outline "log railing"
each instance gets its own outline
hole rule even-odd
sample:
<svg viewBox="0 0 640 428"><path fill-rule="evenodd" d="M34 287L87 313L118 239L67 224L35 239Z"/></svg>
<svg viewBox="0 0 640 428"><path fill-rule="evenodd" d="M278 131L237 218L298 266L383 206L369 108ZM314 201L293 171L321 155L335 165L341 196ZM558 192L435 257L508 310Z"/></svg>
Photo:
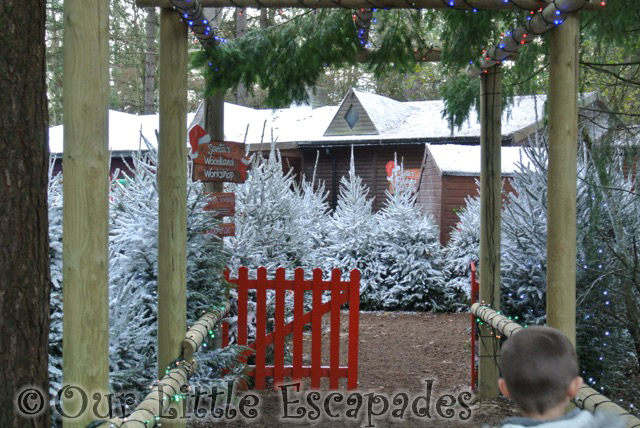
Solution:
<svg viewBox="0 0 640 428"><path fill-rule="evenodd" d="M213 331L229 311L230 305L228 301L225 305L207 310L186 333L183 343L183 353L172 366L167 368L165 376L156 383L136 408L134 412L125 418L114 418L107 420L92 423L89 427L129 428L155 427L163 416L169 416L175 418L178 411L170 405L173 399L182 395L187 389L189 380L197 368L197 362L193 356L196 351L204 344L206 339L215 337Z"/></svg>
<svg viewBox="0 0 640 428"><path fill-rule="evenodd" d="M595 390L587 386L581 387L573 401L576 406L582 409L595 413L605 412L610 415L622 418L626 424L627 428L640 428L640 420L629 412ZM488 307L476 303L471 306L471 312L479 319L507 338L519 330L525 328L516 322Z"/></svg>

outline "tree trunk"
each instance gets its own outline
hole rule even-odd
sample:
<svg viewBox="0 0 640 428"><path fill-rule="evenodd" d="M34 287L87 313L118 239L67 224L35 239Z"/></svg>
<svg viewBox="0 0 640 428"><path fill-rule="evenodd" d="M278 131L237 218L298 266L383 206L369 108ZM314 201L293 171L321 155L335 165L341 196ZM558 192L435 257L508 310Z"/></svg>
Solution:
<svg viewBox="0 0 640 428"><path fill-rule="evenodd" d="M246 34L247 30L247 11L244 9L236 8L236 38L242 37ZM240 83L237 88L236 95L236 105L246 106L248 102L248 92L246 87L244 83Z"/></svg>
<svg viewBox="0 0 640 428"><path fill-rule="evenodd" d="M146 44L145 67L145 81L144 104L144 114L151 114L155 113L155 80L157 65L156 38L157 28L158 24L157 19L156 7L152 7L147 9L146 26Z"/></svg>
<svg viewBox="0 0 640 428"><path fill-rule="evenodd" d="M2 199L0 206L0 333L2 344L0 355L0 420L1 428L50 427L50 417L47 411L31 419L22 418L14 407L14 398L25 387L38 388L48 403L49 255L47 207L48 159L48 119L45 78L45 0L5 0L0 5L0 91L0 192Z"/></svg>

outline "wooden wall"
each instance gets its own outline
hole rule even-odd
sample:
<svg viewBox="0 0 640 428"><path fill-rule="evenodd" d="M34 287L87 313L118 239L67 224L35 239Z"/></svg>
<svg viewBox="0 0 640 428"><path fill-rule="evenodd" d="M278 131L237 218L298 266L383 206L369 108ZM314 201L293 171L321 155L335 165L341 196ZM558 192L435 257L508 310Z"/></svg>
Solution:
<svg viewBox="0 0 640 428"><path fill-rule="evenodd" d="M369 197L375 197L373 204L374 211L383 209L386 198L385 192L388 188L389 183L387 179L386 166L387 162L394 160L394 153L397 154L398 162L404 161L405 168L420 168L424 153L424 143L414 145L380 146L366 146L354 147L354 154L356 174L362 178L363 182L370 190ZM351 152L351 147L335 147L330 149L322 148L307 148L301 149L303 156L303 170L308 180L312 178L317 152L320 155L315 179L324 181L326 189L329 193L329 202L333 201L334 191L332 184L332 157L336 156L336 199L339 191L341 177L348 176Z"/></svg>
<svg viewBox="0 0 640 428"><path fill-rule="evenodd" d="M427 157L421 180L419 191L417 198L417 203L421 211L431 215L441 230L440 223L442 216L441 204L442 192L442 179L441 172L432 157ZM439 239L442 241L442 237Z"/></svg>
<svg viewBox="0 0 640 428"><path fill-rule="evenodd" d="M465 207L465 198L468 196L474 196L478 195L478 190L476 182L481 177L477 176L450 176L446 175L442 177L442 187L440 211L440 242L444 245L448 242L452 229L455 228L459 220L457 212ZM505 177L503 180L503 202L507 193L515 193L509 179Z"/></svg>

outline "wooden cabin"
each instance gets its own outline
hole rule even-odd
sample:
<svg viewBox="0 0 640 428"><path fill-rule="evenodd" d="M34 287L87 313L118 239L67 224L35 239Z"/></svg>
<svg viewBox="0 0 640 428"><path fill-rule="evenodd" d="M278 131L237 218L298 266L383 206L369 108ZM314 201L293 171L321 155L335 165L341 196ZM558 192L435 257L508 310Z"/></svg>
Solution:
<svg viewBox="0 0 640 428"><path fill-rule="evenodd" d="M480 173L480 125L477 111L472 111L467 121L459 128L452 130L443 115L444 105L442 100L403 102L351 88L338 106L297 106L286 109L260 110L225 103L225 140L245 142L251 152L268 152L273 144L280 152L287 167L299 176L323 181L328 192L330 205L335 208L342 176L348 175L351 152L353 146L356 172L370 189L369 197L374 197L373 210L384 208L389 183L386 164L394 160L419 173L419 188L418 201L423 211L432 214L440 229L440 241L445 244L458 219L455 211L464 206L465 196L477 194L476 183ZM111 111L109 117L109 137L112 154L112 172L125 169L133 151L146 148L140 137L141 132L154 147L157 143L155 132L158 128L158 115L140 116ZM514 160L520 146L542 128L546 95L516 97L502 115L502 131L503 159ZM607 109L596 93L582 96L581 103L590 107L581 111L584 128L597 139L605 128L602 124L609 116L596 111ZM50 145L57 169L61 168L62 126L50 128ZM203 107L188 116L189 127L204 122ZM514 171L513 163L503 163L503 174L506 178Z"/></svg>

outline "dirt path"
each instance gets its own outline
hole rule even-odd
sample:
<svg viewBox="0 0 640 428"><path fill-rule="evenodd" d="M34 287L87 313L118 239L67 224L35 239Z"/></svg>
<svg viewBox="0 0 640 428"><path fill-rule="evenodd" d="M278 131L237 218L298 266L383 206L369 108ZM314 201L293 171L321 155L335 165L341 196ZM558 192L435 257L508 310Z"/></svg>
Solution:
<svg viewBox="0 0 640 428"><path fill-rule="evenodd" d="M515 414L515 410L503 399L478 402L469 395L469 314L387 313L362 313L360 321L360 344L359 395L352 396L349 402L350 391L341 390L343 395L328 397L329 391L323 391L320 397L311 396L307 383L301 385L303 393L297 394L294 386L287 387L287 417L283 419L282 391L263 391L258 395L261 405L258 418L242 422L192 423L192 428L253 426L267 428L308 426L321 427L350 426L386 427L399 425L409 427L429 426L440 427L478 427L497 424L504 418ZM305 405L305 415L312 418L296 418L296 411L302 411L300 403L291 403L297 399L316 404L317 412L309 405ZM342 316L342 335L347 336L348 314ZM341 347L341 363L346 361L346 347ZM333 418L325 411L325 406L337 418ZM427 415L426 404L428 394L430 398ZM374 413L383 413L383 416L368 416ZM386 399L389 408L383 412ZM352 417L357 408L359 417ZM359 396L363 405L358 409ZM256 394L255 390L246 394Z"/></svg>

